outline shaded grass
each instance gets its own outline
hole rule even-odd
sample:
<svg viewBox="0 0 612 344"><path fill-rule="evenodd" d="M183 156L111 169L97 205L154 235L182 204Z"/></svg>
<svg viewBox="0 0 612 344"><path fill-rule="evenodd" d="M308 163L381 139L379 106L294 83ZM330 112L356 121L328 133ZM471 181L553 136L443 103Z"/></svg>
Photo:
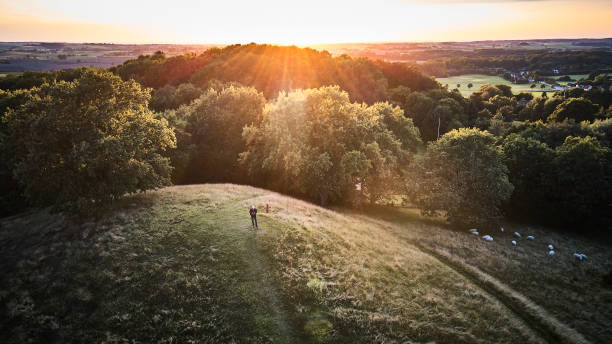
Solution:
<svg viewBox="0 0 612 344"><path fill-rule="evenodd" d="M4 250L2 266L3 273L2 286L3 313L10 321L2 323L2 331L12 343L30 340L45 342L50 338L64 338L79 342L97 342L103 339L149 342L233 342L281 342L267 302L265 292L259 288L261 278L248 264L251 254L233 231L219 229L227 213L215 211L220 205L204 195L171 191L148 195L154 199L152 205L127 212L117 211L112 219L81 225L76 228L47 225L44 221L62 222L47 214L41 214L36 218L26 218L17 223L3 224L3 244L8 233L21 237L17 231L30 227L34 233L27 242L21 242L13 249ZM45 234L45 229L58 230L57 234Z"/></svg>
<svg viewBox="0 0 612 344"><path fill-rule="evenodd" d="M273 201L273 219L285 223L280 239L273 243L274 258L283 289L299 312L313 311L313 303L325 311L335 330L331 342L350 342L356 338L363 342L390 342L433 341L457 343L466 342L537 342L541 341L522 322L507 311L505 307L451 269L391 234L382 226L313 206L307 203L295 200L287 201L282 195L266 196Z"/></svg>
<svg viewBox="0 0 612 344"><path fill-rule="evenodd" d="M575 329L590 341L603 343L612 341L612 333L609 324L612 319L612 290L603 283L604 276L612 267L612 251L608 245L575 235L560 233L540 227L510 223L504 224L505 232L495 229L491 231L480 229L480 235L491 234L494 238L494 242L487 242L468 233L466 228L458 230L440 224L424 223L414 209L400 208L376 208L366 211L367 215L393 223L393 232L410 240L414 240L431 249L453 260L461 262L489 274L545 309L546 313ZM579 262L573 256L573 252L586 253L589 258L585 261ZM552 257L548 256L548 243L555 247L556 254ZM522 234L521 240L512 236L516 230ZM535 240L527 240L526 235L535 235ZM512 239L518 241L518 246L511 246Z"/></svg>
<svg viewBox="0 0 612 344"><path fill-rule="evenodd" d="M173 187L128 198L101 220L78 224L71 223L59 216L41 212L0 221L0 273L0 330L8 343L65 341L80 342L237 342L402 343L435 341L441 343L516 343L543 342L541 338L502 304L468 279L402 239L387 226L329 210L260 189L226 184ZM256 204L260 210L260 231L252 231L247 213L250 204ZM266 202L271 204L272 212L266 215L262 210Z"/></svg>

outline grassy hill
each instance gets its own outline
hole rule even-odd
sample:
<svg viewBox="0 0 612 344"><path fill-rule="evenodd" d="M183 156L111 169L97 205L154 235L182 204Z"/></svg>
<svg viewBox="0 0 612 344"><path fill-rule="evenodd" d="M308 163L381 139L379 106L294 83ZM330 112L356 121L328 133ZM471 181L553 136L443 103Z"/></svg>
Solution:
<svg viewBox="0 0 612 344"><path fill-rule="evenodd" d="M326 209L261 189L225 184L172 187L127 198L100 219L78 224L43 211L0 220L0 331L8 343L37 342L101 342L216 343L220 342L289 343L312 342L491 343L596 342L612 338L608 326L611 316L610 290L599 282L612 257L609 248L584 240L570 239L533 228L536 241L511 247L509 233L490 244L465 232L455 232L434 221L425 222L409 210L374 209L359 213ZM589 259L581 265L566 262L566 256L552 261L539 246L551 239L565 256L572 245L589 251ZM260 230L252 230L247 209L252 204L258 205ZM273 207L268 215L263 208L267 202Z"/></svg>

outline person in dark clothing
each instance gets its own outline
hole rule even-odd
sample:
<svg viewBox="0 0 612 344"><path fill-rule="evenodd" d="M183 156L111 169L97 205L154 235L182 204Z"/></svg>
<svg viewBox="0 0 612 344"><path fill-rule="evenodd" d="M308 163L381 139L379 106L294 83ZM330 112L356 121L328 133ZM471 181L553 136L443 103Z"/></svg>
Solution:
<svg viewBox="0 0 612 344"><path fill-rule="evenodd" d="M257 214L257 210L255 206L256 205L252 205L252 206L249 211L250 217L251 215L252 224L254 228L258 228L257 220L256 216Z"/></svg>

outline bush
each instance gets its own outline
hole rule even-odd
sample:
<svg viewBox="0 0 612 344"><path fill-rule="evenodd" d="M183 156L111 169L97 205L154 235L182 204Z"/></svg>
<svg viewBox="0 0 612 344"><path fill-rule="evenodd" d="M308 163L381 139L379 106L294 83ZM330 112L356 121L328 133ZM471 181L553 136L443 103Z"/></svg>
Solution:
<svg viewBox="0 0 612 344"><path fill-rule="evenodd" d="M13 176L23 186L26 198L33 204L45 206L50 205L81 209L116 199L127 193L132 193L168 185L171 168L168 159L160 154L175 145L175 137L165 121L155 119L147 106L150 94L134 81L124 82L118 77L106 72L87 70L77 79L72 82L54 82L29 91L23 105L9 110L4 118L7 134L1 145L11 144L14 150L11 159L14 163L11 167Z"/></svg>

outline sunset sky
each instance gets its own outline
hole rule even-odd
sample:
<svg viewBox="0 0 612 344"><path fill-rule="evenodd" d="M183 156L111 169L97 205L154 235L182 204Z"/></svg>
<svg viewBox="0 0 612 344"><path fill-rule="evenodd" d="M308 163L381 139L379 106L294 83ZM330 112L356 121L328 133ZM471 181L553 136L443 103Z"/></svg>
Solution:
<svg viewBox="0 0 612 344"><path fill-rule="evenodd" d="M250 42L303 45L321 43L423 41L460 41L498 39L572 38L590 37L595 38L612 37L612 0L488 0L387 0L371 1L349 0L304 0L300 1L278 0L243 1L227 0L205 1L186 0L160 1L156 0L144 1L112 0L99 1L67 0L26 0L12 1L0 0L0 41L110 42L119 43L244 43Z"/></svg>

